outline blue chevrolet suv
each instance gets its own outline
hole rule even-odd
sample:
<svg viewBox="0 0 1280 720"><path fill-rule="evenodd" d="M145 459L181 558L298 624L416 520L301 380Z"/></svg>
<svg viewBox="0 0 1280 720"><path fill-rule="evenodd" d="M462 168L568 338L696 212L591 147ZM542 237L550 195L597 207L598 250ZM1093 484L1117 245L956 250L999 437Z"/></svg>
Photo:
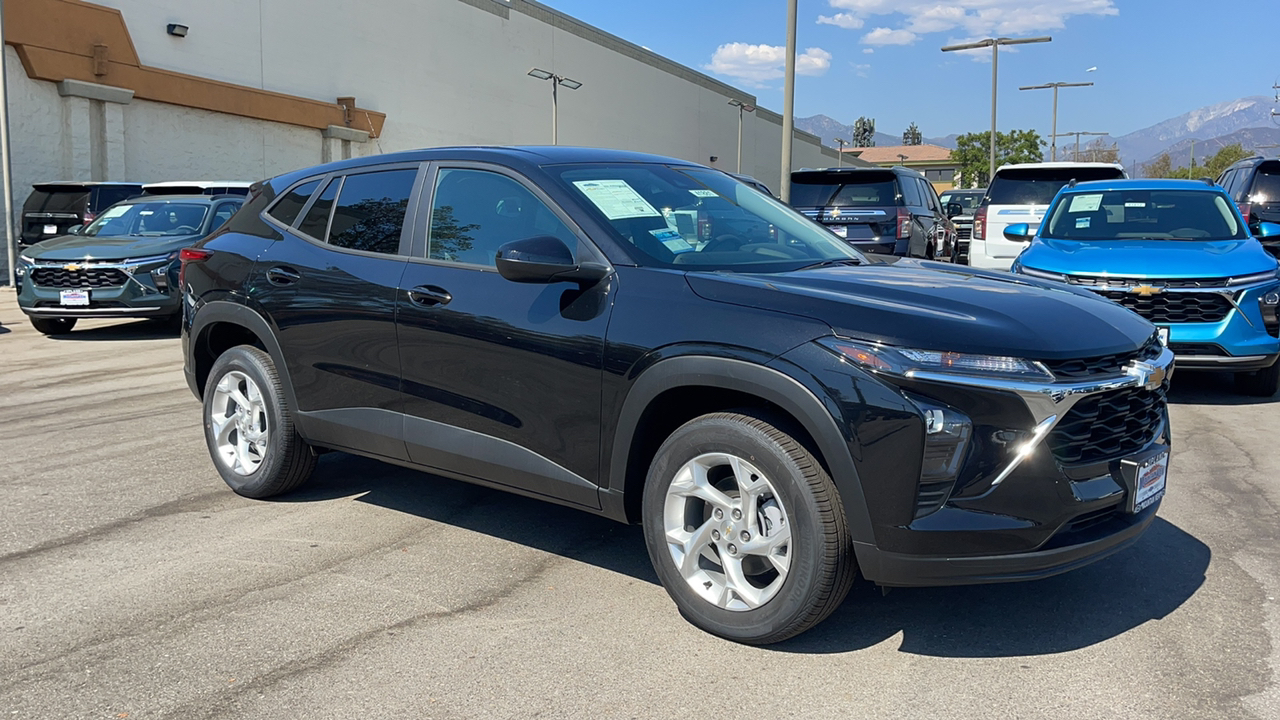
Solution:
<svg viewBox="0 0 1280 720"><path fill-rule="evenodd" d="M1171 180L1120 180L1071 184L1058 194L1037 231L1026 224L1008 226L1004 233L1009 240L1031 241L1011 268L1016 273L1083 286L1136 312L1161 328L1180 368L1235 371L1239 391L1268 398L1280 387L1280 319L1280 275L1276 259L1263 249L1224 190L1206 182ZM1256 238L1280 237L1280 225L1261 223Z"/></svg>

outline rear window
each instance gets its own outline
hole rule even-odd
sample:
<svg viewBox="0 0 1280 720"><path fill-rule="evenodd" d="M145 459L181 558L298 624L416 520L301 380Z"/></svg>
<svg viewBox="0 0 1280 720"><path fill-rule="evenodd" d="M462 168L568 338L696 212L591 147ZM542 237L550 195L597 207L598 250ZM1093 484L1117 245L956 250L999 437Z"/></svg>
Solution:
<svg viewBox="0 0 1280 720"><path fill-rule="evenodd" d="M60 190L34 190L24 204L23 213L30 213L45 212L50 213L69 213L82 214L86 207L91 192L86 188Z"/></svg>
<svg viewBox="0 0 1280 720"><path fill-rule="evenodd" d="M1249 192L1249 201L1259 203L1273 203L1280 202L1280 162L1271 161L1260 164Z"/></svg>
<svg viewBox="0 0 1280 720"><path fill-rule="evenodd" d="M797 207L818 207L822 206L861 207L894 206L898 204L896 183L893 173L870 172L866 173L794 173L792 177L791 204Z"/></svg>
<svg viewBox="0 0 1280 720"><path fill-rule="evenodd" d="M997 171L996 177L988 189L984 203L988 205L1048 205L1061 188L1073 179L1082 182L1124 178L1123 171L1118 168L1078 168L1016 168Z"/></svg>

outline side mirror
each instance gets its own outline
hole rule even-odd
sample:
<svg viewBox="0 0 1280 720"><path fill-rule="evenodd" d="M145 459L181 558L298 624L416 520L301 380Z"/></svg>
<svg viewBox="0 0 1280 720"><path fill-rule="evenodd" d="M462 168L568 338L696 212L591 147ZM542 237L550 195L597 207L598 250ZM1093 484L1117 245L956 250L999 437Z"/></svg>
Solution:
<svg viewBox="0 0 1280 720"><path fill-rule="evenodd" d="M953 218L962 215L964 211L963 206L958 203L951 202L946 204L945 211L947 218Z"/></svg>
<svg viewBox="0 0 1280 720"><path fill-rule="evenodd" d="M1256 237L1261 238L1275 238L1280 237L1280 224L1268 222L1260 222L1256 233Z"/></svg>
<svg viewBox="0 0 1280 720"><path fill-rule="evenodd" d="M1028 223L1017 223L1006 226L1003 232L1004 237L1009 240L1015 242L1028 242L1034 234Z"/></svg>
<svg viewBox="0 0 1280 720"><path fill-rule="evenodd" d="M592 262L588 263L577 263L570 250L559 238L543 235L512 241L501 246L496 253L496 266L502 277L513 282L532 283L549 283L567 281L589 284L599 281L608 275L611 270L607 265Z"/></svg>
<svg viewBox="0 0 1280 720"><path fill-rule="evenodd" d="M76 226L69 227L66 232L71 235L79 235L82 233L85 226L83 225L74 225Z"/></svg>

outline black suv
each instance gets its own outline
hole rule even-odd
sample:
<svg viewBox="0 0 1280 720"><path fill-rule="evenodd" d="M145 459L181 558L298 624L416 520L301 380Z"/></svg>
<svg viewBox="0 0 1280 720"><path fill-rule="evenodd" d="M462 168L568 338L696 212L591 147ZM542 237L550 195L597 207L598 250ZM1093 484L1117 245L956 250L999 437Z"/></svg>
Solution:
<svg viewBox="0 0 1280 720"><path fill-rule="evenodd" d="M110 182L50 182L36 184L24 203L19 244L24 247L49 238L66 234L73 228L90 223L105 209L119 202L142 193L142 185L138 183Z"/></svg>
<svg viewBox="0 0 1280 720"><path fill-rule="evenodd" d="M919 172L903 167L886 168L835 168L792 172L790 204L805 215L815 220L863 252L933 259L951 259L954 253L955 230L931 183ZM960 210L952 208L954 215Z"/></svg>
<svg viewBox="0 0 1280 720"><path fill-rule="evenodd" d="M781 203L719 171L679 160L619 151L557 147L433 149L358 159L290 173L254 187L244 208L220 231L182 252L184 372L202 402L206 440L218 473L238 494L261 498L288 491L307 481L321 449L342 450L571 506L624 522L641 523L655 571L683 614L702 629L742 642L769 643L790 637L821 621L842 602L857 571L882 586L1025 580L1070 570L1132 544L1152 521L1164 491L1169 437L1164 399L1173 357L1148 321L1085 290L1029 278L902 258L865 256Z"/></svg>
<svg viewBox="0 0 1280 720"><path fill-rule="evenodd" d="M1261 222L1280 223L1280 158L1266 158L1259 156L1242 160L1229 167L1217 180L1217 184L1223 187L1236 203L1256 237ZM1280 238L1260 239L1265 248L1274 255L1280 258Z"/></svg>

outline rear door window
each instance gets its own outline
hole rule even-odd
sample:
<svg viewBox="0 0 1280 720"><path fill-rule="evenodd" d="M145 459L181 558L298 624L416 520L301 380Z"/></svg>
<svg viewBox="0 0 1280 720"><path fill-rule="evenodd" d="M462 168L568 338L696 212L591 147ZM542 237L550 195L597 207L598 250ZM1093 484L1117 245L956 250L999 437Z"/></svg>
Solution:
<svg viewBox="0 0 1280 720"><path fill-rule="evenodd" d="M320 180L313 180L297 186L278 201L268 212L270 216L286 226L292 226L304 206L319 185Z"/></svg>
<svg viewBox="0 0 1280 720"><path fill-rule="evenodd" d="M417 172L417 167L348 175L342 185L330 225L328 241L335 246L354 250L390 254L399 254L404 221Z"/></svg>
<svg viewBox="0 0 1280 720"><path fill-rule="evenodd" d="M987 192L986 205L1048 205L1061 188L1073 179L1082 182L1124 178L1123 171L1118 168L1014 168L998 171Z"/></svg>
<svg viewBox="0 0 1280 720"><path fill-rule="evenodd" d="M342 181L342 177L334 177L315 200L298 225L297 230L323 242L326 237L332 207Z"/></svg>

